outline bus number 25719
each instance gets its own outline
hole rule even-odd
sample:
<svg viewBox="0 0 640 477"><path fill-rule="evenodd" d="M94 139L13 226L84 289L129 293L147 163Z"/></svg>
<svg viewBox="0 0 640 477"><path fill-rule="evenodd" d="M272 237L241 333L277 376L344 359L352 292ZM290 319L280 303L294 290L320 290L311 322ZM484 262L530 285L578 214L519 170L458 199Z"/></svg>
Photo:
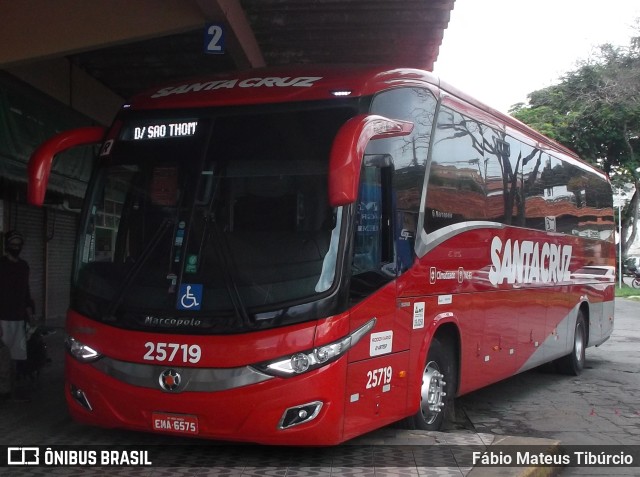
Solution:
<svg viewBox="0 0 640 477"><path fill-rule="evenodd" d="M200 346L196 345L192 345L172 343L160 343L146 342L144 346L147 351L144 355L143 359L147 361L172 362L177 359L181 359L182 362L197 363L200 361L202 355Z"/></svg>
<svg viewBox="0 0 640 477"><path fill-rule="evenodd" d="M392 369L391 365L386 367L377 369L367 372L367 382L366 389L370 389L378 386L390 384L392 377Z"/></svg>

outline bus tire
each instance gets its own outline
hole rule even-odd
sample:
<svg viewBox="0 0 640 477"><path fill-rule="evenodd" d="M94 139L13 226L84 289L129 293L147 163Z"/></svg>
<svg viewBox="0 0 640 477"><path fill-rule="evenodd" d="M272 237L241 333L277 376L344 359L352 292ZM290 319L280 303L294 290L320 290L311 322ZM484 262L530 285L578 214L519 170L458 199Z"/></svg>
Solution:
<svg viewBox="0 0 640 477"><path fill-rule="evenodd" d="M446 417L453 413L453 400L455 396L457 379L457 367L453 348L444 344L437 338L433 338L422 374L422 382L420 392L420 407L418 411L412 418L414 429L437 431L442 428Z"/></svg>
<svg viewBox="0 0 640 477"><path fill-rule="evenodd" d="M586 356L587 337L586 328L586 322L582 310L579 310L576 321L572 351L567 355L557 360L556 364L559 371L563 374L578 376L584 368Z"/></svg>

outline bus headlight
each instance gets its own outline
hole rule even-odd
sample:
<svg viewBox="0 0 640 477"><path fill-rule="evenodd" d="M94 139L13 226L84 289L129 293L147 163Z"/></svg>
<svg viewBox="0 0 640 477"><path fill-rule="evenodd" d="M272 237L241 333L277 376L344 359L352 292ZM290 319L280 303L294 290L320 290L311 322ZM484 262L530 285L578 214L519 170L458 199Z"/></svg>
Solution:
<svg viewBox="0 0 640 477"><path fill-rule="evenodd" d="M269 375L285 377L291 377L318 368L335 360L341 356L352 347L367 333L375 326L376 318L373 318L352 333L332 343L310 350L297 353L270 361L252 365L256 369L261 372Z"/></svg>
<svg viewBox="0 0 640 477"><path fill-rule="evenodd" d="M307 371L311 365L311 361L308 355L303 353L299 353L292 356L290 360L290 365L292 370L296 373L302 373Z"/></svg>
<svg viewBox="0 0 640 477"><path fill-rule="evenodd" d="M73 357L82 362L89 362L94 361L102 357L102 355L92 348L86 345L74 338L69 336L65 342L66 347L68 351Z"/></svg>

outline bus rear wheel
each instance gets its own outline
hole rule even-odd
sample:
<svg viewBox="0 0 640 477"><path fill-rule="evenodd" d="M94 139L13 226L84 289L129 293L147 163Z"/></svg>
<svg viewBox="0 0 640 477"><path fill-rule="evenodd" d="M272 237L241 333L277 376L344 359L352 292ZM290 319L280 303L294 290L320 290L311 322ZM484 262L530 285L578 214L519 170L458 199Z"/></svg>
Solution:
<svg viewBox="0 0 640 477"><path fill-rule="evenodd" d="M578 311L574 333L574 340L572 352L556 361L557 368L561 373L569 375L576 376L580 374L584 368L586 357L587 336L586 329L586 321L582 310Z"/></svg>
<svg viewBox="0 0 640 477"><path fill-rule="evenodd" d="M451 346L446 346L437 338L433 338L422 374L422 382L420 390L420 409L412 418L413 428L423 430L436 431L441 429L445 421L445 417L451 413L453 405L453 399L455 394L456 368L453 350Z"/></svg>

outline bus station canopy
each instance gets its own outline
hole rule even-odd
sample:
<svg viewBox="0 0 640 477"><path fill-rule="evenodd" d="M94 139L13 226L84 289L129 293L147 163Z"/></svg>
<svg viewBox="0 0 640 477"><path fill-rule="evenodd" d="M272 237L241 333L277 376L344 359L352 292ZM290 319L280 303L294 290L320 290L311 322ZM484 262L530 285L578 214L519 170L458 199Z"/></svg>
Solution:
<svg viewBox="0 0 640 477"><path fill-rule="evenodd" d="M381 64L432 70L455 0L135 0L98 0L80 3L76 0L26 0L18 2L0 2L0 17L5 20L0 31L0 69L24 68L31 64L64 57L124 99L150 86L184 77L266 66L306 63L340 63ZM211 36L206 36L211 25Z"/></svg>
<svg viewBox="0 0 640 477"><path fill-rule="evenodd" d="M24 185L26 178L25 170L29 155L45 139L66 128L95 124L108 125L125 100L152 87L185 78L291 64L360 64L433 69L455 0L97 0L86 2L75 0L24 0L0 2L0 16L4 21L0 33L0 148L0 179ZM68 196L81 197L91 169L91 160L57 159L54 165L50 189ZM87 150L70 154L87 155Z"/></svg>

